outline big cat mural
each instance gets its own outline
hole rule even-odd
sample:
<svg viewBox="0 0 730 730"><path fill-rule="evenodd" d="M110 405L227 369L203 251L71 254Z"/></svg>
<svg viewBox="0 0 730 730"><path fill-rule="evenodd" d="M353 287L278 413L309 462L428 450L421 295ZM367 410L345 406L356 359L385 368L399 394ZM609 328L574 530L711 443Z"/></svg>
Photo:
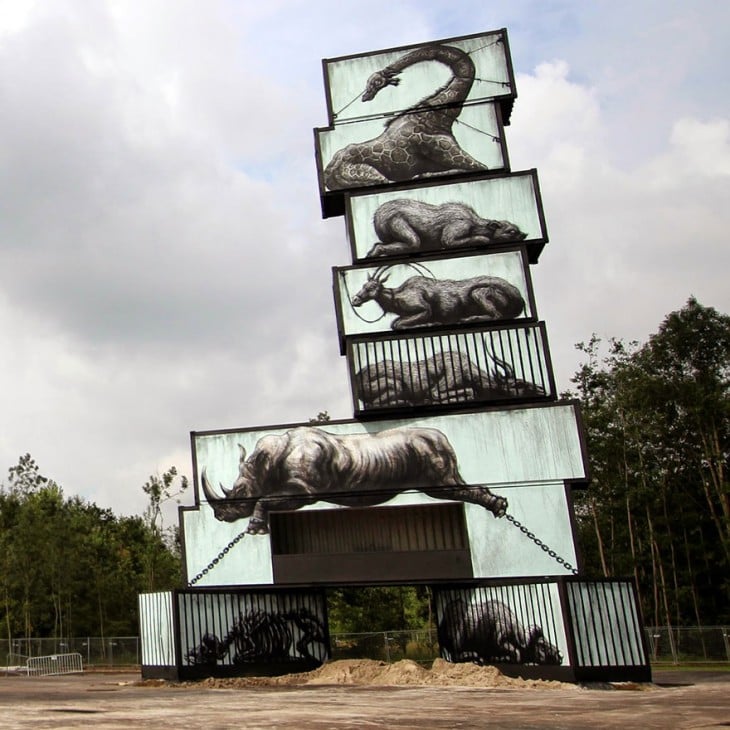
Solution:
<svg viewBox="0 0 730 730"><path fill-rule="evenodd" d="M521 241L528 235L511 221L482 218L472 207L460 202L433 204L405 198L399 198L381 204L374 215L373 224L378 240L366 254L366 258L375 258L442 249L462 248Z"/></svg>
<svg viewBox="0 0 730 730"><path fill-rule="evenodd" d="M364 340L354 339L347 342L347 354L351 364L351 382L356 415L375 410L413 408L445 410L506 402L535 401L556 398L543 322L517 327L506 326L488 329L475 329L468 332L452 331L430 336L395 336Z"/></svg>
<svg viewBox="0 0 730 730"><path fill-rule="evenodd" d="M490 586L471 588L437 590L435 597L440 648L443 658L456 663L468 662L480 665L497 664L560 666L567 660L567 644L561 611L561 604L555 584L543 583L534 585Z"/></svg>

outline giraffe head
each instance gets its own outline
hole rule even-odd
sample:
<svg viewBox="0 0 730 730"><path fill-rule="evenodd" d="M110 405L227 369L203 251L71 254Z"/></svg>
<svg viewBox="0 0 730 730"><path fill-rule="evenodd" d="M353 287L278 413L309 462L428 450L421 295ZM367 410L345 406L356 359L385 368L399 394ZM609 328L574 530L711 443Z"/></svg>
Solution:
<svg viewBox="0 0 730 730"><path fill-rule="evenodd" d="M400 83L400 79L396 77L399 72L390 70L386 68L375 72L370 76L366 84L366 88L361 98L363 102L371 101L385 86L391 85L396 86Z"/></svg>

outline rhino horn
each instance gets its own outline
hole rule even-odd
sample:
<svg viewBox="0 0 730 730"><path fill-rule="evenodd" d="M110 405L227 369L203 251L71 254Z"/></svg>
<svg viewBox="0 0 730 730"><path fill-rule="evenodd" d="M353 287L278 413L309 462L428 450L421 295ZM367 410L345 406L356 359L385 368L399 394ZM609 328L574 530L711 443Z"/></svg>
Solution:
<svg viewBox="0 0 730 730"><path fill-rule="evenodd" d="M211 485L207 477L205 468L202 470L201 476L201 480L203 492L208 502L211 504L222 501L222 498L215 494ZM224 492L225 495L225 489Z"/></svg>

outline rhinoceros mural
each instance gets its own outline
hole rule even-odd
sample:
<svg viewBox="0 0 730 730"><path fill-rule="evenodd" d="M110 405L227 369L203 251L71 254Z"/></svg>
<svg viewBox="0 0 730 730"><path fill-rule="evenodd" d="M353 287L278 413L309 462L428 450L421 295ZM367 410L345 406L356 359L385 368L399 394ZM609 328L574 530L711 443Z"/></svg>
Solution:
<svg viewBox="0 0 730 730"><path fill-rule="evenodd" d="M403 491L416 489L438 499L456 500L480 505L499 518L507 512L507 500L492 493L485 485L467 485L459 472L456 455L446 436L439 429L418 427L397 427L370 434L334 434L317 427L302 426L277 434L268 434L259 439L251 455L247 457L245 449L240 445L239 476L229 490L221 485L222 495L216 494L203 468L201 479L204 494L218 520L230 522L249 517L247 532L254 534L268 534L268 512L295 510L319 500L345 506L369 506L384 503Z"/></svg>

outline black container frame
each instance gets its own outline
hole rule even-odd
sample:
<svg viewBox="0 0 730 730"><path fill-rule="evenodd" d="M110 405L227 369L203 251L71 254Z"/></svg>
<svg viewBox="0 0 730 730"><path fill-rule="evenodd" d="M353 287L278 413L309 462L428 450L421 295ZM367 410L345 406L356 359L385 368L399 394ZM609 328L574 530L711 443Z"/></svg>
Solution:
<svg viewBox="0 0 730 730"><path fill-rule="evenodd" d="M482 580L434 586L434 603L438 601L439 591L461 591L467 599L475 590L542 585L556 585L567 650L566 663L560 666L531 663L489 661L504 674L529 679L543 679L574 682L651 682L651 668L636 584L634 578L586 578L579 575L542 579ZM579 614L570 596L592 591L599 595L611 596L611 607L605 597L606 604L621 620L612 622L588 620L588 616ZM438 634L441 647L448 644L443 623L439 621ZM522 619L523 628L527 629L528 619L524 613ZM616 601L617 594L624 598L620 603Z"/></svg>
<svg viewBox="0 0 730 730"><path fill-rule="evenodd" d="M549 605L553 613L553 625L545 632L547 641L555 641L557 636L555 620L562 623L565 653L560 664L521 663L517 661L488 662L507 676L573 682L652 682L648 647L634 578L590 578L578 576L560 576L549 578L521 578L451 582L425 582L431 587L437 609L439 596L447 592L460 594L468 600L480 589L502 595L515 595L522 587L529 589L555 590L560 606ZM177 589L173 591L140 595L141 623L149 636L156 624L154 610L170 613L169 621L165 620L168 635L163 638L170 648L166 655L172 663L146 664L143 646L142 677L181 680L213 676L273 675L314 669L320 663L311 661L257 662L234 666L191 666L186 663L182 646L181 597L196 595L256 596L260 595L311 596L322 602L327 656L331 656L331 643L326 611L326 590L350 585L334 581L324 586L289 586L282 589L254 586L234 588ZM609 622L588 618L570 597L590 593L605 596L604 608L619 620ZM523 629L527 630L535 612L526 603L511 607ZM444 625L441 613L437 610L438 638L443 651L452 641L446 634L451 627L453 633L458 627ZM423 585L422 581L398 585ZM388 585L381 582L371 582L366 585ZM537 613L545 613L544 601ZM593 653L585 651L590 645Z"/></svg>
<svg viewBox="0 0 730 730"><path fill-rule="evenodd" d="M491 173L480 172L426 181L412 181L365 189L349 189L345 191L343 201L347 235L353 263L381 264L385 262L417 260L433 255L446 256L450 255L461 256L473 251L484 253L515 245L523 245L527 248L529 264L536 264L549 238L537 170L532 168L526 170L516 171L502 170ZM386 191L390 193L402 193L406 198L412 193L433 187L442 187L446 189L466 182L473 183L515 179L530 177L534 194L535 212L539 227L538 235L527 238L522 241L504 242L496 242L487 246L465 247L450 249L419 251L410 251L403 254L373 258L358 255L356 244L353 217L353 201L361 197L373 195Z"/></svg>
<svg viewBox="0 0 730 730"><path fill-rule="evenodd" d="M330 66L345 61L402 52L408 52L424 46L451 44L472 39L493 37L494 42L502 43L504 47L506 69L508 77L506 84L509 90L503 93L497 93L480 96L468 101L465 105L473 104L492 99L498 99L500 104L505 125L509 124L510 117L517 94L515 83L515 78L510 49L507 28L502 28L497 30L452 37L424 42L335 57L322 59L322 64L328 124L333 126L338 123L338 115L333 108L330 78ZM347 117L343 119L340 114L339 122L350 121L363 117Z"/></svg>
<svg viewBox="0 0 730 730"><path fill-rule="evenodd" d="M346 196L354 192L364 192L373 193L398 189L403 185L419 185L419 181L415 179L342 188L335 190L328 190L324 182L324 163L320 138L322 134L335 131L336 125L322 127L316 127L313 131L319 193L323 218L342 216L346 213ZM503 175L511 170L508 150L504 132L504 124L500 105L495 101L483 101L468 107L472 109L481 106L493 106L496 126L493 135L490 131L486 144L499 144L502 164L498 167L474 171L441 172L433 179L440 182L469 181L488 175ZM421 111L411 112L415 115L425 112ZM363 143L370 140L362 140Z"/></svg>
<svg viewBox="0 0 730 730"><path fill-rule="evenodd" d="M325 590L320 587L301 587L250 586L246 587L204 588L185 588L157 594L142 594L140 599L150 595L170 598L171 622L173 641L174 665L142 664L142 677L181 680L198 679L211 676L224 677L254 675L267 676L310 671L315 669L330 657L331 653ZM304 602L318 602L321 608L324 651L323 662L306 658L274 659L268 661L261 659L232 664L192 664L186 660L185 649L182 645L183 623L187 621L196 626L198 635L201 639L208 633L200 614L196 616L186 609L186 597L216 596L243 597L256 601L267 596ZM148 627L153 623L143 614L142 619Z"/></svg>
<svg viewBox="0 0 730 730"><path fill-rule="evenodd" d="M379 417L411 417L426 413L450 412L478 407L557 401L557 394L545 323L538 322L468 329L448 329L436 334L398 334L347 339L347 356L354 415L360 419ZM448 376L465 376L483 391L448 393L446 378L436 379L428 372L411 370L410 354L414 352L432 353L431 358ZM496 354L513 368L515 375L507 380L506 388L501 393L493 371L482 370L472 358L489 359L485 344L488 339ZM366 369L376 377L384 378L383 382L406 383L406 390L402 393L388 384L384 402L370 402L361 395L361 388L369 385L359 372ZM530 383L543 388L544 394L531 392L521 386L522 381L517 375L529 373L537 377ZM398 359L385 358L389 364L369 358L369 350L379 350ZM414 386L422 398L409 402L400 396L408 391L408 386ZM521 338L532 338L536 346L534 354L521 345ZM444 355L457 353L452 359ZM459 349L460 342L465 349Z"/></svg>
<svg viewBox="0 0 730 730"><path fill-rule="evenodd" d="M506 246L496 246L483 251L467 251L453 255L435 253L419 257L415 264L428 270L430 264L441 263L447 265L453 262L485 260L489 257L510 254L519 255L526 289L524 316L471 323L459 323L457 326L465 330L476 329L489 325L527 323L536 322L538 318L531 275L526 247L522 245L510 245ZM368 261L349 266L332 266L333 292L340 349L340 355L346 355L348 339L359 339L393 334L397 331L386 326L368 333L347 332L343 308L347 306L352 307L351 299L355 292L347 290L346 283L342 287L341 282L349 272L363 272L369 275L384 267L407 266L413 269L414 276L419 272L411 258L404 260L388 259L379 264ZM416 333L428 334L448 331L455 327L451 325L430 325L398 329L398 333ZM481 275L475 271L473 275Z"/></svg>

